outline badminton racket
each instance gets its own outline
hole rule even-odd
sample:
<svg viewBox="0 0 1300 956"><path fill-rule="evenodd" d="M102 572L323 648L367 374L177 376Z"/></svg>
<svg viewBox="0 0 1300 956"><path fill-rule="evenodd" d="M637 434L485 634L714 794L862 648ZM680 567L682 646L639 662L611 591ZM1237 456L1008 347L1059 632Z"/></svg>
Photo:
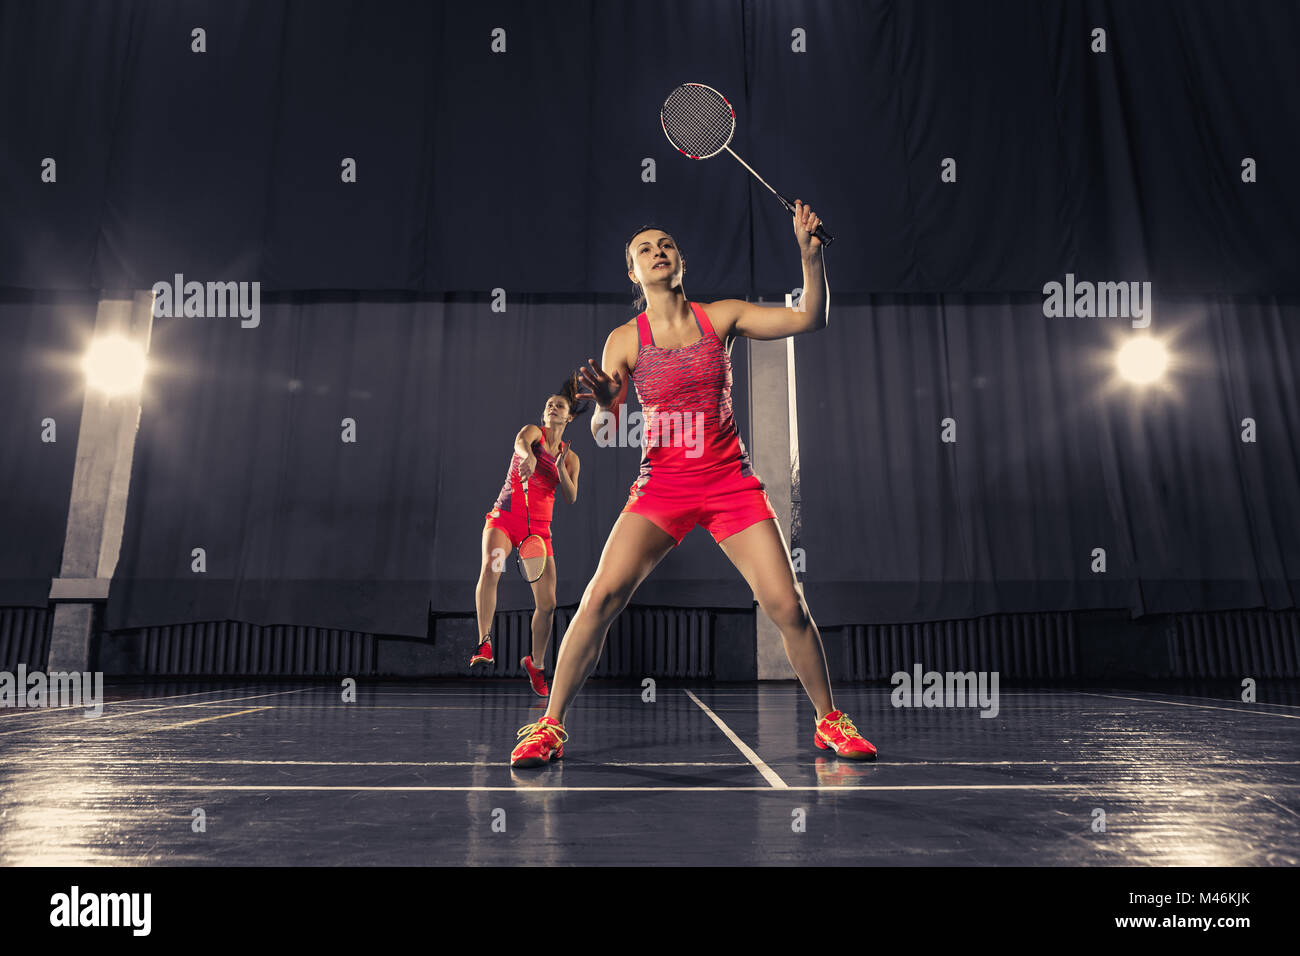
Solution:
<svg viewBox="0 0 1300 956"><path fill-rule="evenodd" d="M725 149L779 199L788 212L795 214L795 206L789 199L776 190L728 146L735 133L736 120L734 108L720 92L704 84L686 83L675 88L666 99L661 110L661 124L668 140L679 152L691 159L700 160L713 157ZM820 223L813 234L825 245L832 243L834 239Z"/></svg>
<svg viewBox="0 0 1300 956"><path fill-rule="evenodd" d="M528 478L524 477L521 481L524 498L525 511L528 534L518 545L517 554L517 566L520 574L527 583L533 583L539 580L545 569L547 556L544 539L539 535L532 533L528 502Z"/></svg>

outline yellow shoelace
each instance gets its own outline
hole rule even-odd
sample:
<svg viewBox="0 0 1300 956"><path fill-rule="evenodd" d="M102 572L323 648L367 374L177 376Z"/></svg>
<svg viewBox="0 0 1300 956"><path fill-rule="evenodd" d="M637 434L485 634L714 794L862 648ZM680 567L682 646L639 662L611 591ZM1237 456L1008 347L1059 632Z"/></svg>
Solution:
<svg viewBox="0 0 1300 956"><path fill-rule="evenodd" d="M853 723L846 714L841 713L839 717L828 722L829 727L838 729L847 737L859 737L861 736Z"/></svg>
<svg viewBox="0 0 1300 956"><path fill-rule="evenodd" d="M558 743L567 742L568 738L567 732L561 727L551 724L544 724L539 721L526 725L517 731L517 737L530 740L536 737L541 738L546 732L554 735Z"/></svg>

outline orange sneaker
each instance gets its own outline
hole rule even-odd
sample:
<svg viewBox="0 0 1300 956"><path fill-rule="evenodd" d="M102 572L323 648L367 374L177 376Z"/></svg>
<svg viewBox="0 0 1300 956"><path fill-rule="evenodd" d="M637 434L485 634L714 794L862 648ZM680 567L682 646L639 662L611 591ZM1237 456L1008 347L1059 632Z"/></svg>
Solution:
<svg viewBox="0 0 1300 956"><path fill-rule="evenodd" d="M562 726L552 718L543 715L537 722L521 727L517 734L522 740L511 753L511 767L536 767L544 765L553 759L557 760L563 758L563 744L569 738Z"/></svg>
<svg viewBox="0 0 1300 956"><path fill-rule="evenodd" d="M475 653L470 662L471 667L479 663L493 663L494 659L490 637L485 637L480 643Z"/></svg>
<svg viewBox="0 0 1300 956"><path fill-rule="evenodd" d="M546 698L549 694L548 685L542 670L534 666L530 655L521 659L521 664L528 674L533 691L540 697Z"/></svg>
<svg viewBox="0 0 1300 956"><path fill-rule="evenodd" d="M816 724L815 743L819 749L831 749L840 757L858 760L875 760L877 755L877 748L860 735L853 723L843 712L837 710L829 713Z"/></svg>

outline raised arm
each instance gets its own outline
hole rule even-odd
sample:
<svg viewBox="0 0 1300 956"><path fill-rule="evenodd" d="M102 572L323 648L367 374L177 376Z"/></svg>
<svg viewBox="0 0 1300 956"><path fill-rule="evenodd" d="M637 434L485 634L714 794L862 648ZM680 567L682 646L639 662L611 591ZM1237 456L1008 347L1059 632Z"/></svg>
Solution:
<svg viewBox="0 0 1300 956"><path fill-rule="evenodd" d="M796 307L773 307L731 299L722 300L708 305L708 312L716 327L721 324L724 341L730 336L742 336L762 340L771 340L827 328L829 315L829 290L826 278L821 240L812 235L821 220L807 205L795 200L796 210L793 219L795 234L799 246L803 275L803 295Z"/></svg>

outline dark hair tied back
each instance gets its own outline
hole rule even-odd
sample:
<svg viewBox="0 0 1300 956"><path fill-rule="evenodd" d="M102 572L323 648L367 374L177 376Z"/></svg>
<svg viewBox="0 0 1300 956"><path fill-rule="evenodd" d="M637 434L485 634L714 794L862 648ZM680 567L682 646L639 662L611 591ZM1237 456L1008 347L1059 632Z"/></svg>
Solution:
<svg viewBox="0 0 1300 956"><path fill-rule="evenodd" d="M583 385L577 371L574 371L565 382L557 394L565 398L569 405L570 413L575 419L589 410L593 403L588 399L579 400L577 396L583 389Z"/></svg>

